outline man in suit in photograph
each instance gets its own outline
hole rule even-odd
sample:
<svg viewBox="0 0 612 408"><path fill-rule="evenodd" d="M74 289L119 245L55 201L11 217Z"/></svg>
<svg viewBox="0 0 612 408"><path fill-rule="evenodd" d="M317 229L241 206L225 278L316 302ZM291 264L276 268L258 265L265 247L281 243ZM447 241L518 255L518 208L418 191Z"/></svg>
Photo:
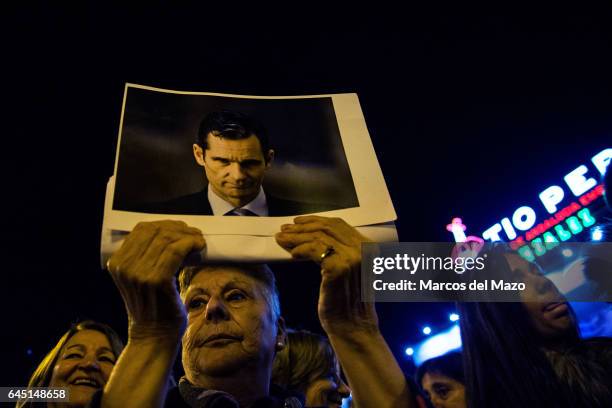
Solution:
<svg viewBox="0 0 612 408"><path fill-rule="evenodd" d="M274 150L270 148L267 132L263 125L256 120L242 113L227 111L217 111L207 114L200 124L196 141L193 145L193 153L196 163L203 168L208 184L206 188L201 191L172 199L149 207L145 212L194 215L212 215L287 216L331 210L323 206L282 199L265 192L262 185L266 172L271 168L274 157Z"/></svg>

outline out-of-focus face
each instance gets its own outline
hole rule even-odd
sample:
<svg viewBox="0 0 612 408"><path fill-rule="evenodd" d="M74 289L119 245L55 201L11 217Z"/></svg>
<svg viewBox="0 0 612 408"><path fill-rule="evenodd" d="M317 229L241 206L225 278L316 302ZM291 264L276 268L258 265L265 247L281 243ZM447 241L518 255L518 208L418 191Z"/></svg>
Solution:
<svg viewBox="0 0 612 408"><path fill-rule="evenodd" d="M332 374L325 377L317 379L310 383L306 389L305 396L306 406L312 406L334 408L340 408L342 405L342 400L350 396L351 391L347 384L341 379L339 367L337 366Z"/></svg>
<svg viewBox="0 0 612 408"><path fill-rule="evenodd" d="M551 339L561 336L569 330L575 324L566 299L564 297L550 280L544 276L538 266L527 261L516 254L505 254L506 258L515 277L519 277L526 284L526 289L520 293L521 300L531 319L532 324L540 335L545 339Z"/></svg>
<svg viewBox="0 0 612 408"><path fill-rule="evenodd" d="M465 388L463 384L451 378L441 374L428 372L423 376L421 385L423 389L435 408L466 408Z"/></svg>
<svg viewBox="0 0 612 408"><path fill-rule="evenodd" d="M283 332L279 329L280 322L275 321L266 297L265 285L243 272L239 268L230 266L206 267L196 274L183 295L188 317L187 327L183 337L183 365L188 379L197 384L197 377L212 378L231 375L246 367L264 367L270 371L277 341L282 340Z"/></svg>
<svg viewBox="0 0 612 408"><path fill-rule="evenodd" d="M116 360L109 341L105 334L95 330L82 330L73 335L64 346L53 369L49 387L64 387L68 388L71 403L49 403L50 407L84 407L89 402L96 391L104 387L108 380Z"/></svg>
<svg viewBox="0 0 612 408"><path fill-rule="evenodd" d="M206 176L212 189L218 196L236 207L240 207L247 204L255 198L259 192L265 173L270 166L273 158L273 150L267 151L265 158L258 138L254 134L245 139L237 140L226 139L209 134L207 138L207 149L203 150L198 144L193 145L194 153L197 163L204 167Z"/></svg>

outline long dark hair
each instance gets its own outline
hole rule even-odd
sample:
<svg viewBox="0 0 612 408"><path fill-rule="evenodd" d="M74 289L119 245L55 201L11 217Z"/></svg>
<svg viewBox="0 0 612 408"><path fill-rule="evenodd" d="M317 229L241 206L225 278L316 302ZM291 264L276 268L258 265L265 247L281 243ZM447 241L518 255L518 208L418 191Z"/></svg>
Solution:
<svg viewBox="0 0 612 408"><path fill-rule="evenodd" d="M470 408L507 407L575 407L577 402L567 386L558 378L542 347L543 343L541 337L532 324L528 313L517 294L516 302L486 302L458 303L457 307L461 317L460 324L463 349L463 359L466 384L466 399ZM492 272L501 276L511 276L510 266L501 250L493 250L487 253ZM579 333L575 323L565 334L567 344L576 344L579 340Z"/></svg>
<svg viewBox="0 0 612 408"><path fill-rule="evenodd" d="M539 344L538 335L530 324L526 309L519 303L484 303L459 303L458 308L461 318L460 323L463 348L463 360L466 383L466 397L469 408L506 407L557 407L574 406L568 403L568 392L557 379L555 372Z"/></svg>

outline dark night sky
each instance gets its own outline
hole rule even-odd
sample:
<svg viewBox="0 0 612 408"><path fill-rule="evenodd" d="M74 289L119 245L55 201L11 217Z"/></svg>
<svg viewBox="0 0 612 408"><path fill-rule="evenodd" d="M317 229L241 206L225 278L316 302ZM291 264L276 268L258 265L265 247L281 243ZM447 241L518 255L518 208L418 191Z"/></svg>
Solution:
<svg viewBox="0 0 612 408"><path fill-rule="evenodd" d="M74 319L88 317L107 321L125 335L124 307L108 275L99 268L99 240L105 184L112 172L124 83L130 82L172 89L260 95L279 95L357 92L399 218L397 223L402 241L434 241L451 239L443 228L455 214L472 220L475 234L523 204L523 197L534 199L541 188L555 181L612 142L612 34L607 16L563 18L550 21L518 21L497 17L467 20L459 17L411 18L400 24L359 24L347 31L291 27L290 22L264 32L255 24L230 20L212 25L216 17L149 6L148 10L112 10L92 7L68 12L49 8L10 11L8 25L3 26L4 130L2 248L4 282L1 287L3 363L0 385L23 385L36 363ZM313 267L286 265L278 268L281 297L289 323L317 330L315 315L318 271ZM382 328L394 352L400 354L403 343L418 339L418 328L425 322L443 325L449 305L388 304L379 306ZM304 285L289 279L295 273L303 274ZM385 27L406 27L389 32Z"/></svg>

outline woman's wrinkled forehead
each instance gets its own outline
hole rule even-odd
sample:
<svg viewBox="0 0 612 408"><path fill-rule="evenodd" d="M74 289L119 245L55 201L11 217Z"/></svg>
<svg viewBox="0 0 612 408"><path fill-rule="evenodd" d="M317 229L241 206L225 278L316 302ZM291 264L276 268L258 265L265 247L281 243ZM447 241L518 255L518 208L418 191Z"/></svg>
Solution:
<svg viewBox="0 0 612 408"><path fill-rule="evenodd" d="M194 289L199 289L205 291L221 291L229 287L237 287L257 293L263 296L265 292L263 283L251 276L248 271L244 270L239 267L227 266L207 266L195 272L185 292L188 293Z"/></svg>
<svg viewBox="0 0 612 408"><path fill-rule="evenodd" d="M181 298L184 303L195 292L206 292L227 289L234 287L244 290L251 293L255 300L261 300L265 302L270 313L272 320L277 320L280 316L280 304L276 290L272 272L265 266L258 265L224 264L217 265L208 265L195 269L184 269L179 276L179 282L181 286Z"/></svg>

